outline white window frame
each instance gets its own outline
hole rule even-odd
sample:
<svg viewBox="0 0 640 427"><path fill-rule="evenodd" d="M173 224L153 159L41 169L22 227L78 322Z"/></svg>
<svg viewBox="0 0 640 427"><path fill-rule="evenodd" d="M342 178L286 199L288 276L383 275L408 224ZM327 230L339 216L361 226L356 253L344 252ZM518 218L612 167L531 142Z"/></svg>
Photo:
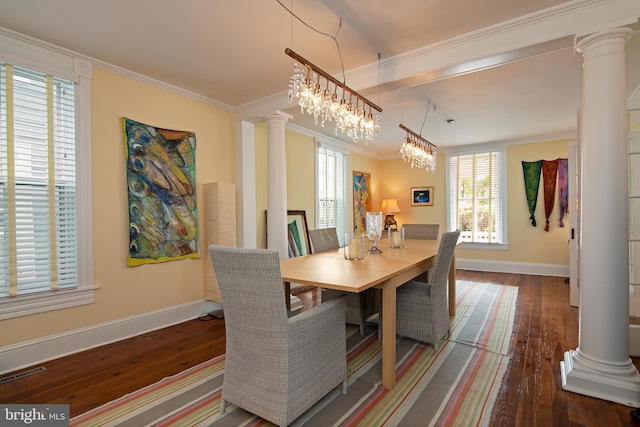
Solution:
<svg viewBox="0 0 640 427"><path fill-rule="evenodd" d="M493 144L489 145L482 144L472 147L461 147L449 150L446 165L447 199L447 227L448 231L454 231L457 223L454 215L453 206L456 206L455 199L457 190L453 181L455 177L451 177L451 169L450 162L456 157L477 154L485 154L491 152L500 152L499 178L500 212L501 221L499 226L500 228L501 241L494 243L464 242L464 248L471 249L506 250L509 248L507 229L508 229L507 206L507 176L506 169L507 161L506 146L503 144Z"/></svg>
<svg viewBox="0 0 640 427"><path fill-rule="evenodd" d="M90 82L92 75L92 64L86 59L78 57L67 51L5 29L0 28L0 61L73 81L76 85L75 111L76 119L76 171L77 235L76 245L77 255L77 287L73 289L64 289L10 297L0 299L0 320L36 314L93 303L95 299L94 292L97 287L94 283L93 264L91 147L91 104Z"/></svg>
<svg viewBox="0 0 640 427"><path fill-rule="evenodd" d="M320 193L319 188L321 177L319 175L318 163L319 159L319 149L324 148L339 153L343 155L343 168L342 172L344 180L342 197L344 202L343 212L341 214L342 218L336 218L336 229L340 246L344 246L344 237L348 230L347 220L348 214L348 193L349 185L347 173L348 167L348 152L344 146L333 142L325 138L315 137L316 145L316 159L315 163L316 167L315 179L316 183L316 213L315 228L324 228L328 225L320 223Z"/></svg>

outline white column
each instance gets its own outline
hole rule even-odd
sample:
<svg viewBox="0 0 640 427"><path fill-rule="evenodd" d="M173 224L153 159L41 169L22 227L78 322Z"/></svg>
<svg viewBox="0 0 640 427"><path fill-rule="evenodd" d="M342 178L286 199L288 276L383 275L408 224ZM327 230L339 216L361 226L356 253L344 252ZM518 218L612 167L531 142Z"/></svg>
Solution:
<svg viewBox="0 0 640 427"><path fill-rule="evenodd" d="M257 216L256 197L255 130L255 124L245 121L241 121L236 124L236 141L238 196L238 243L241 248L257 248L257 233L256 220Z"/></svg>
<svg viewBox="0 0 640 427"><path fill-rule="evenodd" d="M635 407L640 406L640 376L629 357L628 342L629 309L628 284L628 178L625 71L625 45L633 33L629 28L619 28L590 35L577 43L577 50L583 54L583 92L581 153L581 200L579 344L576 350L567 351L561 366L563 389Z"/></svg>
<svg viewBox="0 0 640 427"><path fill-rule="evenodd" d="M268 187L267 220L267 248L278 250L281 259L288 258L287 219L287 196L286 173L285 128L285 122L293 117L277 110L275 113L265 116L268 128L267 133L268 146L267 153L267 183Z"/></svg>

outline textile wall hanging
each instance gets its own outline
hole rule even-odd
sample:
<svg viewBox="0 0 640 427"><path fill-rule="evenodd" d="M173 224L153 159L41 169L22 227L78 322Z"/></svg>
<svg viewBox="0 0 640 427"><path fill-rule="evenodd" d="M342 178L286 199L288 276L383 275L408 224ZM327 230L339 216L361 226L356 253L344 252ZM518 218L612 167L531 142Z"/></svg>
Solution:
<svg viewBox="0 0 640 427"><path fill-rule="evenodd" d="M535 212L537 201L541 173L543 180L543 193L545 208L545 231L549 232L549 219L554 207L554 200L557 188L559 208L559 226L564 227L563 219L568 211L568 159L564 158L560 158L551 161L543 160L531 162L522 161L525 192L532 225L536 227Z"/></svg>
<svg viewBox="0 0 640 427"><path fill-rule="evenodd" d="M129 246L128 265L132 266L169 261L187 258L199 258L199 245L195 182L195 168L196 138L194 133L183 131L176 131L158 128L123 118L127 172L129 223Z"/></svg>
<svg viewBox="0 0 640 427"><path fill-rule="evenodd" d="M370 186L370 174L361 172L354 171L353 176L354 218L354 235L366 234L366 212L371 211Z"/></svg>
<svg viewBox="0 0 640 427"><path fill-rule="evenodd" d="M525 193L527 201L532 226L536 227L537 225L535 218L535 213L537 202L541 168L541 161L529 162L522 161Z"/></svg>
<svg viewBox="0 0 640 427"><path fill-rule="evenodd" d="M543 160L542 163L543 187L544 194L545 214L546 222L545 227L545 231L549 232L549 218L553 209L554 205L556 186L558 164L557 159L551 161Z"/></svg>
<svg viewBox="0 0 640 427"><path fill-rule="evenodd" d="M569 200L568 191L568 158L558 158L558 191L559 213L559 226L564 228L563 218L568 212L568 198Z"/></svg>

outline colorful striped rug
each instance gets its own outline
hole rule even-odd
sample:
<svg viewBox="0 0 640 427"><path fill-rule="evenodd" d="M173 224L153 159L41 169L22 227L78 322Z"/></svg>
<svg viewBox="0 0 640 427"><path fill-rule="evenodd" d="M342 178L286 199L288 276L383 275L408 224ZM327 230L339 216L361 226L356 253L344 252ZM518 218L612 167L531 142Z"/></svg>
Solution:
<svg viewBox="0 0 640 427"><path fill-rule="evenodd" d="M438 354L434 354L432 346L409 339L399 338L397 342L397 384L392 391L380 386L381 368L381 345L373 328L366 336L360 335L358 329L349 327L347 335L349 386L347 395L341 395L340 386L295 421L293 425L316 426L450 426L488 426L494 403L509 361L508 353L512 331L518 291L517 287L475 282L458 281L457 310L450 338L444 341ZM224 415L220 415L219 406L225 359L222 355L72 419L71 426L259 426L271 424L233 405L228 406Z"/></svg>

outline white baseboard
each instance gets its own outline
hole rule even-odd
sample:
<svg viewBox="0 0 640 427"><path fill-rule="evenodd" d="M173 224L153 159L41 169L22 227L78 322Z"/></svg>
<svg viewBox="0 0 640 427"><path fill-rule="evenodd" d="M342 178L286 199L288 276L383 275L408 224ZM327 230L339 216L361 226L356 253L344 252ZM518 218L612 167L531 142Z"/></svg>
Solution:
<svg viewBox="0 0 640 427"><path fill-rule="evenodd" d="M629 327L629 355L635 357L640 357L640 325L635 325L631 324Z"/></svg>
<svg viewBox="0 0 640 427"><path fill-rule="evenodd" d="M221 309L221 305L217 302L202 300L195 301L111 321L7 346L0 347L0 374L11 372L54 359L132 337L173 325L196 318L202 314Z"/></svg>
<svg viewBox="0 0 640 427"><path fill-rule="evenodd" d="M473 259L462 259L456 257L456 268L477 271L485 271L509 273L519 274L542 275L552 276L569 277L569 265L547 264L526 263L514 262L497 261Z"/></svg>

